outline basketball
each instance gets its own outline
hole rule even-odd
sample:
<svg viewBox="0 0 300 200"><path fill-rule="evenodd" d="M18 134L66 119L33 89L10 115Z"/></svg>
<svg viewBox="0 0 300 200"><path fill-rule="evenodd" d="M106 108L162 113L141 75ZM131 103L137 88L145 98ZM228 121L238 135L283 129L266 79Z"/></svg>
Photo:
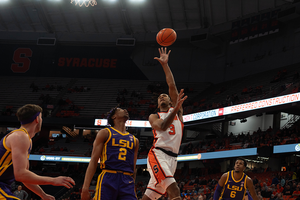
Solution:
<svg viewBox="0 0 300 200"><path fill-rule="evenodd" d="M177 35L175 31L173 29L169 28L165 28L161 30L157 33L156 39L157 43L162 46L169 46L173 44L176 40L177 39Z"/></svg>

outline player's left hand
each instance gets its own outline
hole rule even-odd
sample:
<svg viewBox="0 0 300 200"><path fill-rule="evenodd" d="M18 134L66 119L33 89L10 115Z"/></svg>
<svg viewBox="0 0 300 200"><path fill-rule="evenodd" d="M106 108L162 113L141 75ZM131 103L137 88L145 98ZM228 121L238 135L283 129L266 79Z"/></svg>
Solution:
<svg viewBox="0 0 300 200"><path fill-rule="evenodd" d="M187 98L189 96L184 96L185 94L184 93L184 89L181 89L179 94L178 95L177 102L174 108L176 109L180 109L181 108L183 103Z"/></svg>
<svg viewBox="0 0 300 200"><path fill-rule="evenodd" d="M161 63L161 65L167 64L168 62L169 55L171 51L170 49L167 54L167 49L166 47L162 47L158 49L159 53L160 53L160 57L159 58L157 57L153 58L157 60Z"/></svg>
<svg viewBox="0 0 300 200"><path fill-rule="evenodd" d="M70 177L62 176L57 177L53 178L53 181L52 185L57 186L63 186L67 188L73 188L73 185L75 185L75 181Z"/></svg>

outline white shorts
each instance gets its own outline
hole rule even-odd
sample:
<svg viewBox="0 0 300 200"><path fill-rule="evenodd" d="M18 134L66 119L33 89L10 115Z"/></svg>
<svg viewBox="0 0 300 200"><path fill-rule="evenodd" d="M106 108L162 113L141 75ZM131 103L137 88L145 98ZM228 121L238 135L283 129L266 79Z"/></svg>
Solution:
<svg viewBox="0 0 300 200"><path fill-rule="evenodd" d="M161 195L165 194L168 187L168 186L177 181L174 179L174 175L176 171L177 165L177 157L173 157L168 155L160 150L156 149L151 149L148 155L147 163L147 167L151 177L147 186L145 193L150 199L157 199L161 197Z"/></svg>

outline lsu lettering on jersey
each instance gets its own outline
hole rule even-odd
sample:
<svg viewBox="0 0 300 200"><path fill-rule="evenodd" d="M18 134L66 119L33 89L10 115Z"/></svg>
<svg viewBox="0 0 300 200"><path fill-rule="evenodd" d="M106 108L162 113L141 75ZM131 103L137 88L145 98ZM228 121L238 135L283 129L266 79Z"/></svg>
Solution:
<svg viewBox="0 0 300 200"><path fill-rule="evenodd" d="M14 132L18 131L22 131L26 133L28 136L29 141L30 139L30 145L31 143L31 139L26 129L22 128L23 129L18 129L13 131L9 133L1 139L0 144L0 182L9 185L15 180L13 170L11 149L6 146L6 138ZM28 159L31 149L31 144L28 150Z"/></svg>
<svg viewBox="0 0 300 200"><path fill-rule="evenodd" d="M183 123L179 118L177 114L176 115L174 119L174 120L169 128L165 131L160 131L153 129L154 139L153 144L153 148L158 147L159 147L172 152L178 154L182 138L183 132L183 127L184 127ZM160 119L165 119L170 113L174 108L172 107L166 112L157 112L157 116L158 115Z"/></svg>
<svg viewBox="0 0 300 200"><path fill-rule="evenodd" d="M245 195L247 190L246 187L246 181L248 176L244 173L243 174L241 179L239 180L235 180L233 176L233 170L231 171L229 171L227 175L227 179L225 183L220 197L219 200L229 200L233 199L240 200L244 200Z"/></svg>
<svg viewBox="0 0 300 200"><path fill-rule="evenodd" d="M128 132L126 133L122 133L112 127L108 127L110 128L106 128L109 132L109 136L107 140L104 145L101 157L100 165L101 169L117 170L133 173L134 169L134 153L136 146L136 139L133 135Z"/></svg>

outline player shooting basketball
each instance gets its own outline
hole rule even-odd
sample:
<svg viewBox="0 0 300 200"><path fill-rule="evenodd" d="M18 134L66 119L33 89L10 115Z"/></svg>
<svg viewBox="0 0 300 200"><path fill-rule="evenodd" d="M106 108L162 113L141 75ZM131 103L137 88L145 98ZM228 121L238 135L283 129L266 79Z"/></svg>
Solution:
<svg viewBox="0 0 300 200"><path fill-rule="evenodd" d="M167 52L167 48L159 48L160 58L154 57L161 63L166 77L166 81L169 87L169 95L165 94L161 94L158 98L158 104L159 112L149 115L149 121L153 130L154 138L153 145L148 154L148 160L147 162L148 170L151 176L145 193L142 200L146 200L157 199L166 192L171 200L181 200L180 191L174 178L174 174L177 167L177 157L179 150L183 133L183 116L182 118L183 110L182 105L188 96L184 96L183 89L178 93L174 78L168 64L169 55L171 51Z"/></svg>

